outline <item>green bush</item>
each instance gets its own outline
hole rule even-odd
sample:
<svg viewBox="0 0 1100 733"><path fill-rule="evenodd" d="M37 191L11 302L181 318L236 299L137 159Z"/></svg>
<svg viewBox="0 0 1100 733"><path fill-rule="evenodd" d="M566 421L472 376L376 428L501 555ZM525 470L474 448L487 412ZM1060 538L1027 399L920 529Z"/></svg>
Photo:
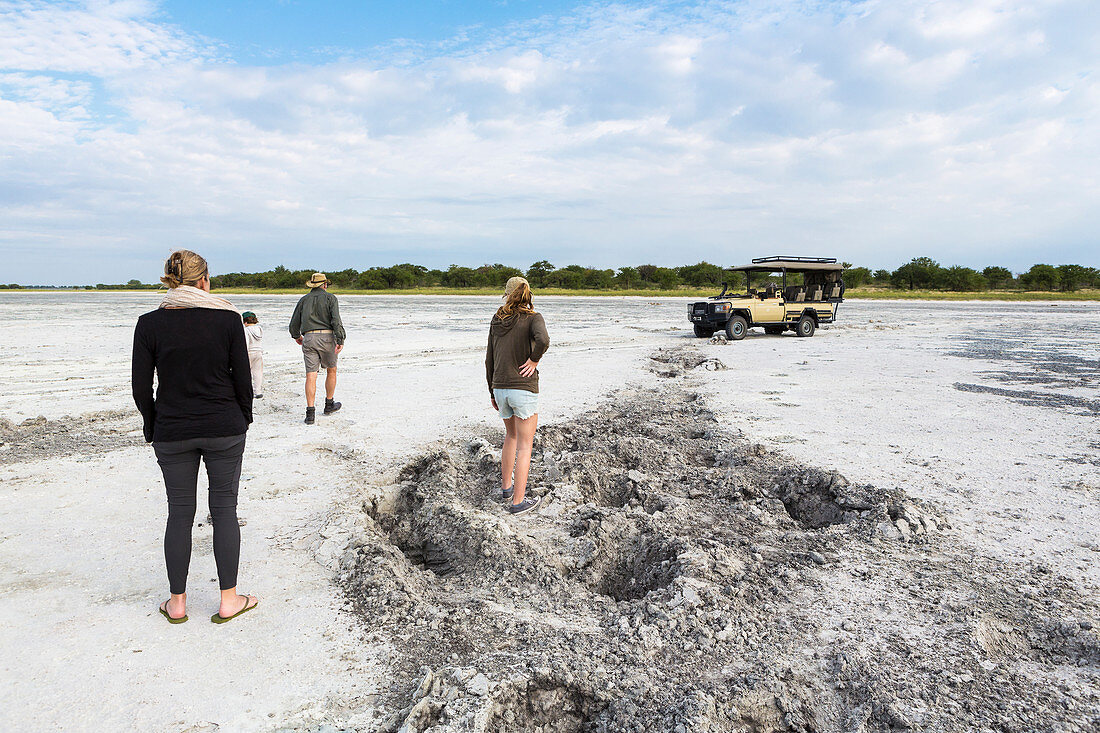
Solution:
<svg viewBox="0 0 1100 733"><path fill-rule="evenodd" d="M1019 281L1022 287L1027 290L1054 290L1058 289L1060 282L1060 274L1057 268L1047 264L1036 264L1031 267L1029 271L1020 276Z"/></svg>
<svg viewBox="0 0 1100 733"><path fill-rule="evenodd" d="M987 266L982 271L982 275L986 280L990 288L1001 289L1013 287L1016 283L1015 279L1011 271L1006 268L997 266Z"/></svg>
<svg viewBox="0 0 1100 733"><path fill-rule="evenodd" d="M956 291L973 292L988 289L988 283L982 274L971 268L959 266L953 266L943 270L939 275L945 289Z"/></svg>
<svg viewBox="0 0 1100 733"><path fill-rule="evenodd" d="M867 267L853 267L849 266L843 273L843 279L844 283L847 288L857 288L866 284L872 280L872 273Z"/></svg>
<svg viewBox="0 0 1100 733"><path fill-rule="evenodd" d="M934 289L940 286L942 279L942 269L936 261L927 257L918 257L894 271L891 275L891 283L895 288L920 289Z"/></svg>
<svg viewBox="0 0 1100 733"><path fill-rule="evenodd" d="M1098 271L1094 268L1089 268L1074 264L1058 265L1059 287L1062 291L1074 291L1086 286L1096 284Z"/></svg>

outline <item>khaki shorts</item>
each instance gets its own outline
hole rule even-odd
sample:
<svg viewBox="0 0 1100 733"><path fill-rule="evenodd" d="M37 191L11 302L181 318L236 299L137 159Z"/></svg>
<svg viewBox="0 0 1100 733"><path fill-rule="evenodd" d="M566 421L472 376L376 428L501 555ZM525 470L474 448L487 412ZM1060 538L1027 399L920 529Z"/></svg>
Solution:
<svg viewBox="0 0 1100 733"><path fill-rule="evenodd" d="M310 332L302 335L302 348L304 356L306 373L317 372L322 365L326 370L337 368L337 356L335 352L336 341L333 333Z"/></svg>

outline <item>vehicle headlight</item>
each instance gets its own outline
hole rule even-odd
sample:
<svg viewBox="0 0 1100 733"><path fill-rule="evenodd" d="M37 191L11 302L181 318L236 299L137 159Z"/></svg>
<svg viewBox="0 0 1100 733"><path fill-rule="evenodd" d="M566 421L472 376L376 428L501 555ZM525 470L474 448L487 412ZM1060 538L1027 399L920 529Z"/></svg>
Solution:
<svg viewBox="0 0 1100 733"><path fill-rule="evenodd" d="M726 303L719 303L721 304L716 304L715 309L716 312L726 312L730 310L732 304Z"/></svg>

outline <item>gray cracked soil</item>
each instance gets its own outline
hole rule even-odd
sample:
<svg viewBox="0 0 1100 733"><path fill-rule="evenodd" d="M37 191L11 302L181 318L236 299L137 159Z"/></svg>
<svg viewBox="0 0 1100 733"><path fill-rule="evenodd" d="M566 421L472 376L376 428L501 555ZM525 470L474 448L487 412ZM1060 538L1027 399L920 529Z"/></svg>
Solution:
<svg viewBox="0 0 1100 733"><path fill-rule="evenodd" d="M100 455L106 452L145 444L140 432L141 421L134 411L119 410L91 413L80 416L66 416L52 421L44 417L30 418L17 424L0 417L0 465L72 456L87 457Z"/></svg>
<svg viewBox="0 0 1100 733"><path fill-rule="evenodd" d="M652 370L665 379L657 389L623 389L597 409L572 421L539 429L530 484L545 500L539 513L511 518L491 495L499 480L499 445L482 438L439 446L405 467L391 486L366 485L359 527L339 561L339 578L371 637L394 644L394 682L378 702L388 714L379 731L893 731L1080 731L1100 729L1100 648L1096 603L1041 563L1005 565L960 542L939 510L896 489L852 484L839 475L796 464L720 423L689 384L692 369L723 367L692 348L657 351Z"/></svg>

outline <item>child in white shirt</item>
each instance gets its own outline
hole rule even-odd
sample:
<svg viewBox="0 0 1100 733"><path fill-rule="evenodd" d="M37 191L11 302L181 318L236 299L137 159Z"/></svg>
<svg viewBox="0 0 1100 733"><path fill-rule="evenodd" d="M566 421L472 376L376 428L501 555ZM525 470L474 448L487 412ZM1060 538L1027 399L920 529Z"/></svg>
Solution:
<svg viewBox="0 0 1100 733"><path fill-rule="evenodd" d="M252 311L247 311L242 314L246 336L247 349L251 371L254 394L254 399L262 399L263 363L262 343L263 335L263 328L259 325L257 316Z"/></svg>

